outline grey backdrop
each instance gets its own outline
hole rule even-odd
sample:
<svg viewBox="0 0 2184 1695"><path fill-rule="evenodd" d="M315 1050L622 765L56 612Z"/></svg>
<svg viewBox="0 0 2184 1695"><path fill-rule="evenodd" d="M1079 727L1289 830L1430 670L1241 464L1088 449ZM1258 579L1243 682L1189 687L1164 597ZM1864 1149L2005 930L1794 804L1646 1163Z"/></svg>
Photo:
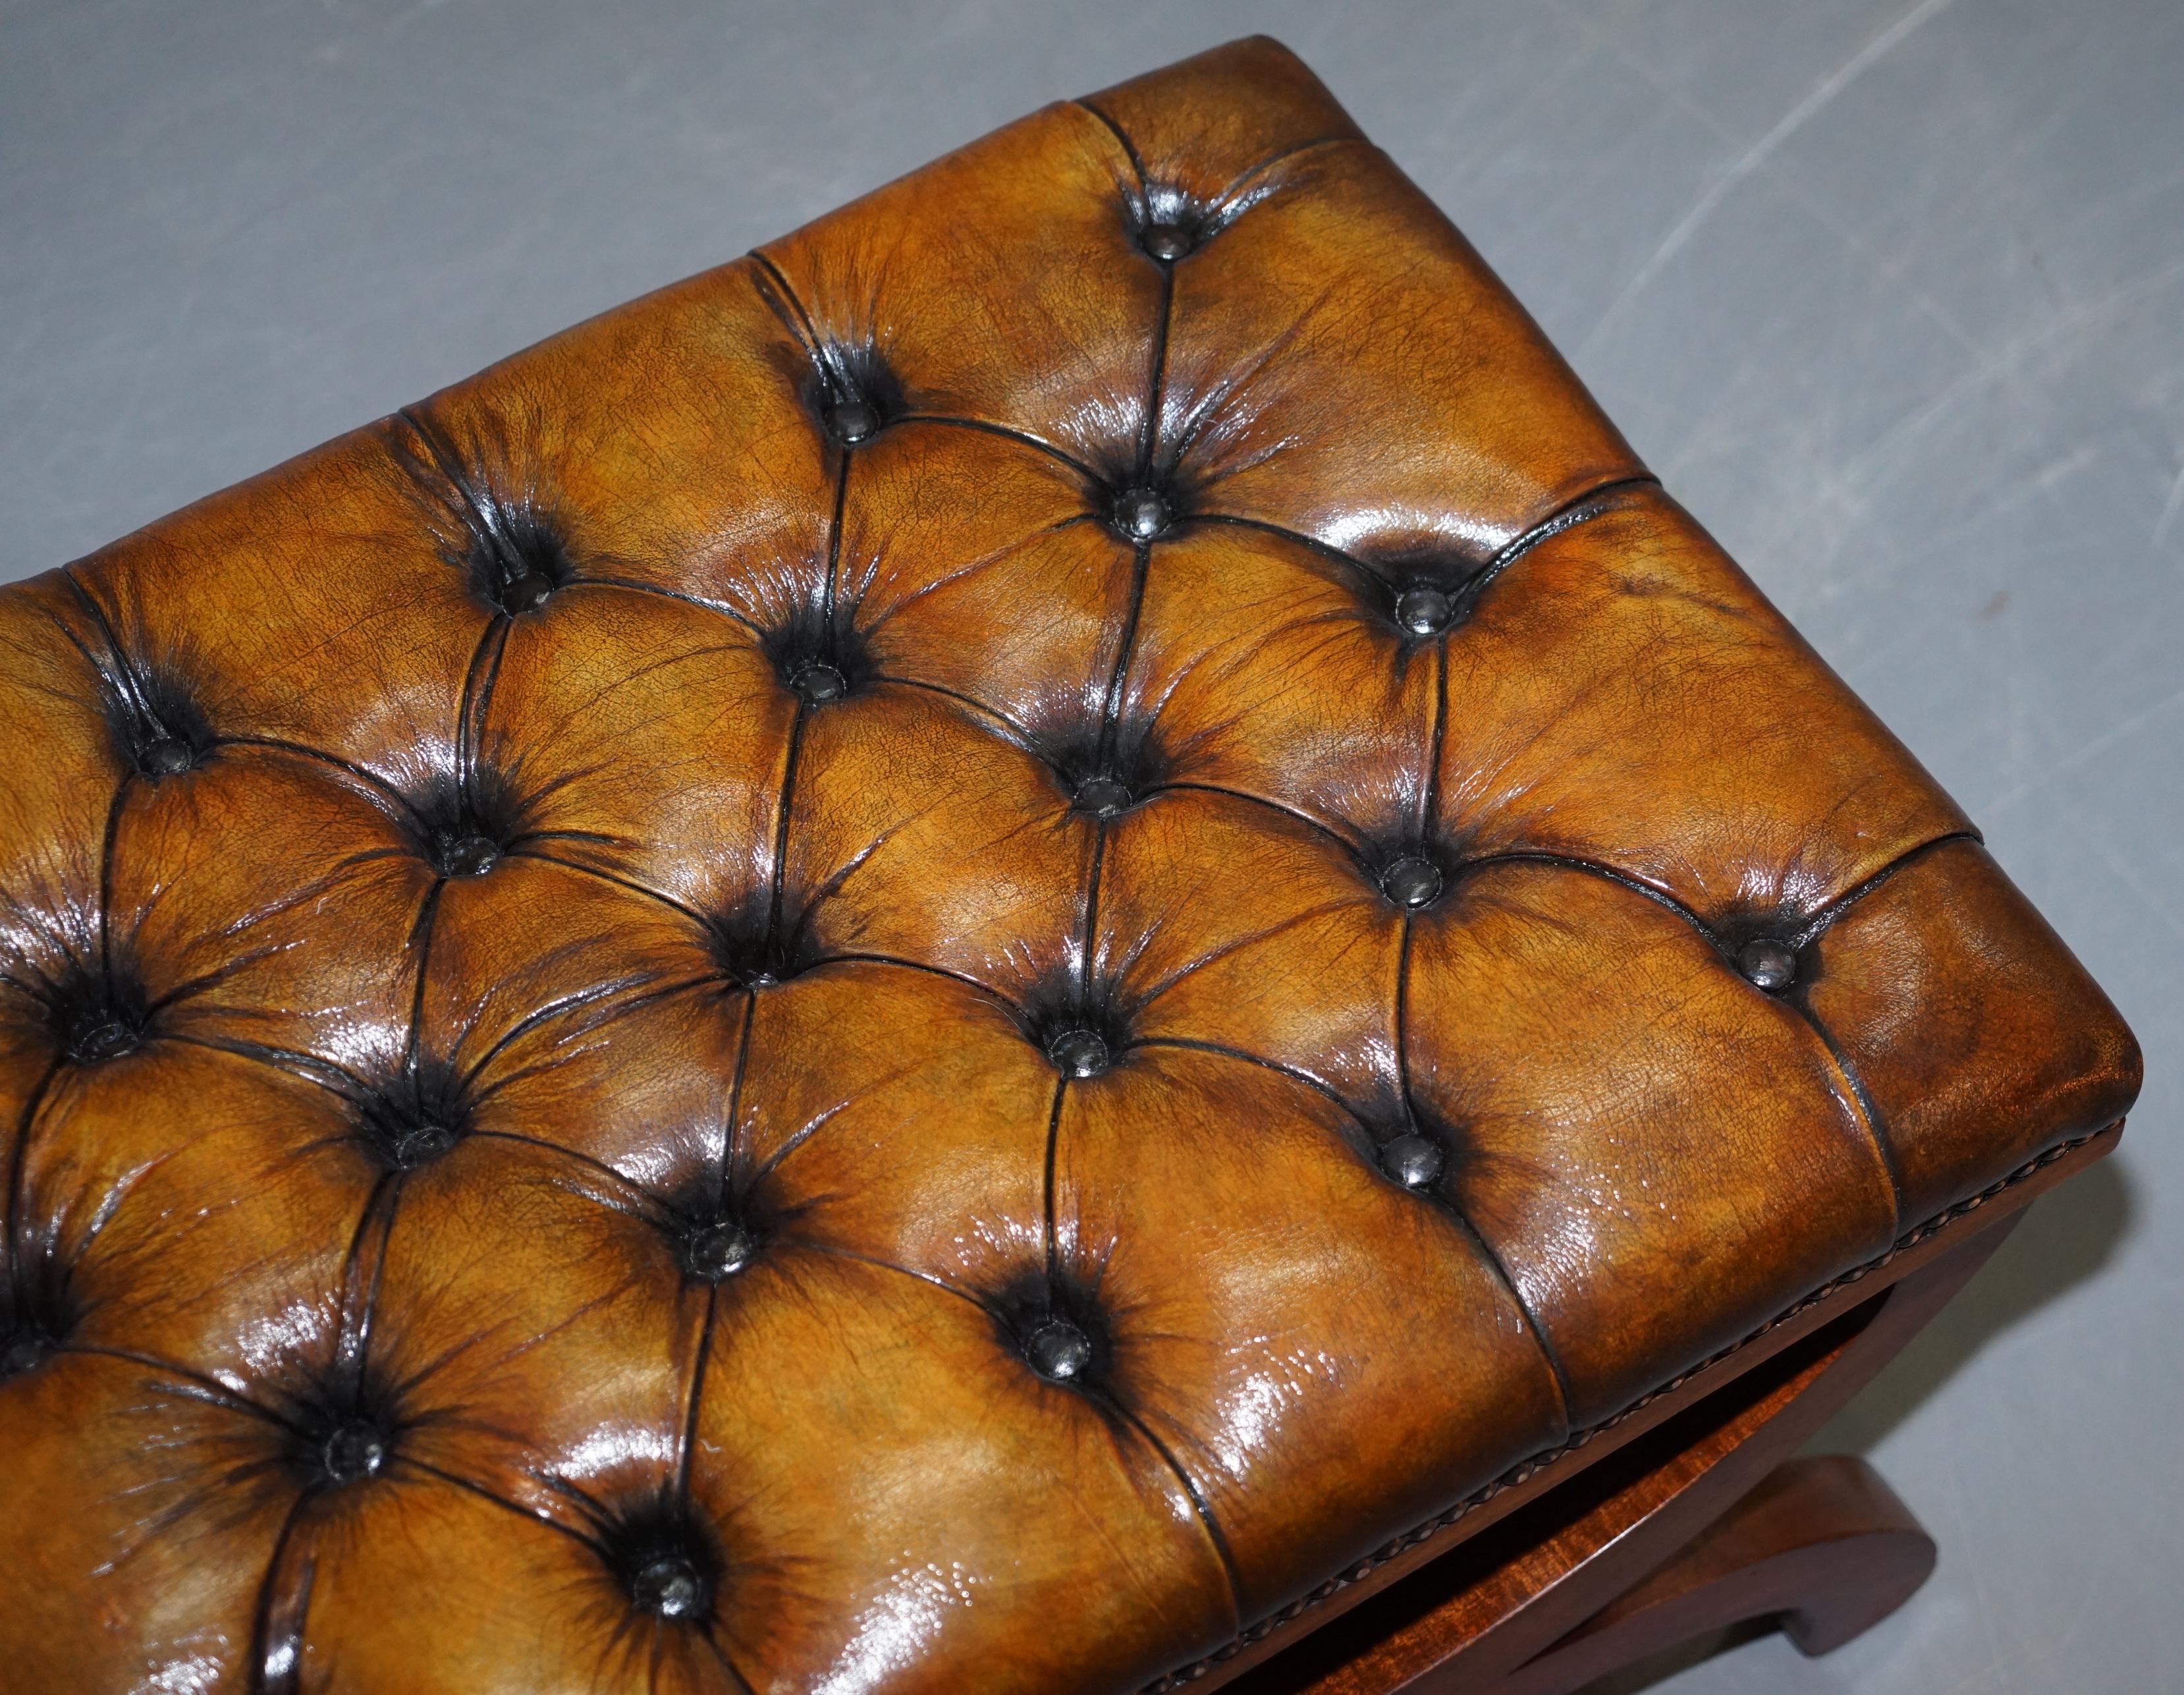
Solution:
<svg viewBox="0 0 2184 1695"><path fill-rule="evenodd" d="M1541 319L1644 455L1970 809L1997 853L2125 1007L2148 1050L2148 1090L2120 1156L2047 1200L1961 1301L1829 1432L1828 1444L1869 1450L1942 1542L1940 1573L1904 1613L1831 1659L1808 1664L1772 1637L1672 1675L1663 1692L2164 1692L2184 1687L2184 1448L2175 1424L2180 1375L2179 1086L2184 968L2184 9L2173 0L1512 0L1025 5L993 0L761 6L586 0L0 0L0 577L43 569L617 301L730 256L1025 110L1256 29L1285 38L1461 226Z"/></svg>

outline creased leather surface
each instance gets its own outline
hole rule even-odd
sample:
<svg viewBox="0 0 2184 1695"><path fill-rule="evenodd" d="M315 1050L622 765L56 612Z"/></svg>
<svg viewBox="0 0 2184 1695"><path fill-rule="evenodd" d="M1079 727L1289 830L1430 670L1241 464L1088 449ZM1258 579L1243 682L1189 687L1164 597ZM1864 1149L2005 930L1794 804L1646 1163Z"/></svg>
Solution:
<svg viewBox="0 0 2184 1695"><path fill-rule="evenodd" d="M0 1386L0 1685L26 1691L1126 1691L1206 1651L1520 1458L1609 1413L2046 1146L2114 1118L2137 1085L2129 1033L1928 779L1642 468L1475 255L1288 54L1261 40L1037 114L764 250L617 311L1 598L0 1150L8 1180Z"/></svg>

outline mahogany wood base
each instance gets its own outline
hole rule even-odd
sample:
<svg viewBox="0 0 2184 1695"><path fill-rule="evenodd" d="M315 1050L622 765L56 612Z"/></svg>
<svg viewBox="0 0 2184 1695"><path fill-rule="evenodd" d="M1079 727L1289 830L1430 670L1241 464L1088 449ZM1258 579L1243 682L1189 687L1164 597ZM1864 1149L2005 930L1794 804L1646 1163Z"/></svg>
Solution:
<svg viewBox="0 0 2184 1695"><path fill-rule="evenodd" d="M1770 1620L1807 1654L1822 1654L1851 1640L1905 1603L1934 1570L1936 1545L1880 1475L1861 1458L1834 1456L1788 1461L1664 1566L1492 1689L1494 1695L1568 1695L1597 1679L1703 1635L1752 1620Z"/></svg>
<svg viewBox="0 0 2184 1695"><path fill-rule="evenodd" d="M1655 1407L1540 1469L1536 1478L1488 1500L1432 1541L1358 1579L1322 1619L1302 1618L1195 1682L1248 1695L1558 1695L1719 1627L1754 1619L1774 1620L1806 1653L1824 1653L1858 1634L1907 1600L1933 1568L1935 1547L1903 1504L1863 1460L1791 1457L1951 1299L2005 1238L2032 1196L2109 1151L2117 1133L2111 1128L1916 1239L1889 1263L1705 1371Z"/></svg>

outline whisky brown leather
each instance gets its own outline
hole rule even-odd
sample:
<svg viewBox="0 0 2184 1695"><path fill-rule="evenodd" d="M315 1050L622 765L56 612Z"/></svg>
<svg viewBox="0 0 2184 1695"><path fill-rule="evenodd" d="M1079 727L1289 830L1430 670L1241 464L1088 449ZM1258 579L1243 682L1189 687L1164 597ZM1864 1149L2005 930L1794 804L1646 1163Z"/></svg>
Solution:
<svg viewBox="0 0 2184 1695"><path fill-rule="evenodd" d="M1282 48L1255 40L1035 114L755 254L606 315L0 598L1 1150L8 1183L0 1375L0 1685L16 1692L1128 1691L1208 1651L1512 1464L1619 1408L2034 1153L2119 1116L2138 1081L2130 1034L1946 798L1645 470L1463 240Z"/></svg>

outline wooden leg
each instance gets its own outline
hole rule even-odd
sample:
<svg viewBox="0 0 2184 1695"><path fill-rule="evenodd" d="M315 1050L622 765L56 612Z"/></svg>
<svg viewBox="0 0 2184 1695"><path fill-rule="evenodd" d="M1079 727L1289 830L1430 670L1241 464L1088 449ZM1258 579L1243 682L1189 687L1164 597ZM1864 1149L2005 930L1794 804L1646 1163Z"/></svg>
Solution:
<svg viewBox="0 0 2184 1695"><path fill-rule="evenodd" d="M1808 1654L1825 1653L1861 1633L1907 1601L1934 1569L1936 1546L1879 1475L1858 1458L1830 1457L1789 1461L1663 1568L1494 1687L1492 1695L1567 1695L1602 1676L1713 1630L1752 1620L1771 1619Z"/></svg>

